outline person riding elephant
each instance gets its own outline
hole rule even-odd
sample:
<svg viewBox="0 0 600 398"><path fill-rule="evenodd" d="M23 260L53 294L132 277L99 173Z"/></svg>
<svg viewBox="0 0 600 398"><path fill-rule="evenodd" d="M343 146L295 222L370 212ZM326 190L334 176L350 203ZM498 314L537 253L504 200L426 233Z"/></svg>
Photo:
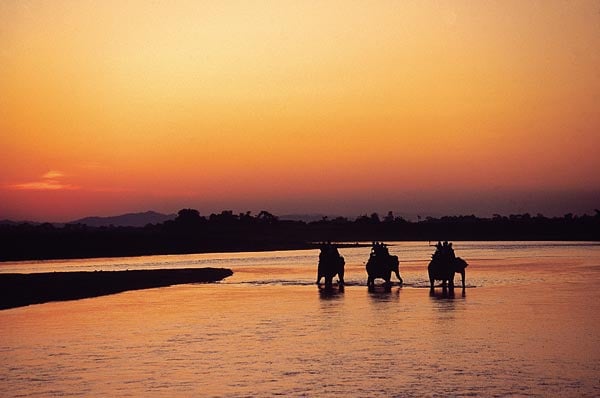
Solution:
<svg viewBox="0 0 600 398"><path fill-rule="evenodd" d="M436 250L432 255L432 259L428 266L428 271L430 282L430 292L433 293L434 289L434 281L438 280L442 281L442 286L444 293L448 287L451 295L454 291L454 277L455 273L461 274L461 278L463 293L465 288L465 269L468 265L466 261L456 256L452 244L445 240L443 244L439 242L435 245Z"/></svg>
<svg viewBox="0 0 600 398"><path fill-rule="evenodd" d="M320 248L317 279L316 284L320 283L321 278L325 278L325 286L329 288L332 286L333 276L338 275L340 289L344 284L344 270L345 260L340 254L337 247L330 242L325 243L321 244Z"/></svg>
<svg viewBox="0 0 600 398"><path fill-rule="evenodd" d="M391 288L391 276L392 272L395 274L401 285L403 282L399 272L399 261L397 256L390 255L388 247L382 242L375 241L373 243L369 259L366 265L366 269L368 276L367 284L370 290L374 287L374 282L377 277L385 280L386 289Z"/></svg>

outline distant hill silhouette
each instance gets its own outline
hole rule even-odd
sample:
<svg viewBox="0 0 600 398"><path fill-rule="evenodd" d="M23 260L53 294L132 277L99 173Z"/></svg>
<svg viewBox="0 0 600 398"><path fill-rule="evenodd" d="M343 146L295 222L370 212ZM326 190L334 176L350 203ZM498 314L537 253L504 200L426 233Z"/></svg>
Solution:
<svg viewBox="0 0 600 398"><path fill-rule="evenodd" d="M129 213L117 216L101 217L97 216L87 217L69 222L68 224L82 224L94 227L112 226L135 227L143 227L149 224L158 224L166 221L175 219L178 214L163 214L152 211L146 211L148 212L136 213Z"/></svg>
<svg viewBox="0 0 600 398"><path fill-rule="evenodd" d="M0 225L12 225L25 224L37 225L41 224L40 222L28 221L15 221L7 219L2 219L4 220L0 220Z"/></svg>

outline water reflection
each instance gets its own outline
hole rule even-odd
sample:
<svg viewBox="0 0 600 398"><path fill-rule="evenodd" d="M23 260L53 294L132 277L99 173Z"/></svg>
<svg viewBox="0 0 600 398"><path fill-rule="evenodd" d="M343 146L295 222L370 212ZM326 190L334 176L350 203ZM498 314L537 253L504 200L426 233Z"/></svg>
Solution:
<svg viewBox="0 0 600 398"><path fill-rule="evenodd" d="M370 299L372 303L382 302L386 302L399 301L400 297L401 286L394 289L388 289L383 286L376 286L378 287L368 289L368 294Z"/></svg>
<svg viewBox="0 0 600 398"><path fill-rule="evenodd" d="M435 308L439 310L454 310L457 302L461 302L465 300L466 294L463 289L462 294L458 295L452 295L439 291L430 292L429 296L432 303L436 304Z"/></svg>
<svg viewBox="0 0 600 398"><path fill-rule="evenodd" d="M320 298L325 300L338 299L342 298L345 290L343 285L327 287L318 284L318 290Z"/></svg>
<svg viewBox="0 0 600 398"><path fill-rule="evenodd" d="M455 294L457 293L449 290L442 289L444 290L430 290L429 292L429 296L433 298L446 299L453 299L457 297L461 298L465 298L466 296L466 291L465 289L461 289L461 293L459 294Z"/></svg>
<svg viewBox="0 0 600 398"><path fill-rule="evenodd" d="M372 292L379 291L384 291L391 292L393 287L396 287L401 288L404 284L400 282L391 282L389 283L377 284L371 285L367 285L369 291L374 291Z"/></svg>

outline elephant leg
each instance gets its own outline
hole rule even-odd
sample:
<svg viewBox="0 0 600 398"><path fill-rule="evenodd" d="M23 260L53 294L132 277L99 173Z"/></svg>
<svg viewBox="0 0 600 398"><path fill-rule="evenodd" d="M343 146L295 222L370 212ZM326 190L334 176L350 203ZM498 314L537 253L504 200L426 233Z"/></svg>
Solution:
<svg viewBox="0 0 600 398"><path fill-rule="evenodd" d="M396 275L398 279L400 284L402 285L403 283L403 279L401 277L399 272L396 272Z"/></svg>
<svg viewBox="0 0 600 398"><path fill-rule="evenodd" d="M331 288L332 286L332 282L333 276L325 276L325 287L327 288Z"/></svg>
<svg viewBox="0 0 600 398"><path fill-rule="evenodd" d="M430 284L430 292L433 293L434 289L434 281L435 281L431 271L428 272L428 273Z"/></svg>
<svg viewBox="0 0 600 398"><path fill-rule="evenodd" d="M392 283L391 282L391 276L386 279L385 278L385 283L384 287L386 292L390 292L391 290Z"/></svg>
<svg viewBox="0 0 600 398"><path fill-rule="evenodd" d="M343 269L338 272L339 282L340 286L343 286L344 284L344 271Z"/></svg>
<svg viewBox="0 0 600 398"><path fill-rule="evenodd" d="M451 296L454 296L454 285L455 271L449 273L448 286L449 284L449 292Z"/></svg>
<svg viewBox="0 0 600 398"><path fill-rule="evenodd" d="M465 287L465 273L464 269L461 273L460 271L461 276L462 288L464 291Z"/></svg>

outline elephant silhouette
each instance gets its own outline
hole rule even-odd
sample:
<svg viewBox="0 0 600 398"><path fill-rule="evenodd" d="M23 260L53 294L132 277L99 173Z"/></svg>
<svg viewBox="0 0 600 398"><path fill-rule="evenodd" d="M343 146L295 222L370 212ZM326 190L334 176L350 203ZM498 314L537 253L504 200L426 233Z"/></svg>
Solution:
<svg viewBox="0 0 600 398"><path fill-rule="evenodd" d="M466 261L459 257L449 257L436 254L435 253L428 266L428 272L430 283L430 293L434 293L434 281L437 280L442 281L442 288L444 293L448 290L450 295L454 295L454 277L456 273L461 274L461 278L463 294L465 290L465 268L469 265Z"/></svg>
<svg viewBox="0 0 600 398"><path fill-rule="evenodd" d="M319 255L317 278L316 285L320 283L321 278L324 278L326 288L331 288L333 283L333 279L337 274L339 281L339 286L343 288L344 282L344 270L345 262L344 257L340 255L336 246L328 242L321 245L321 251Z"/></svg>
<svg viewBox="0 0 600 398"><path fill-rule="evenodd" d="M400 275L399 268L399 261L398 256L390 255L386 245L378 242L374 242L369 259L366 264L366 269L368 276L367 283L368 289L373 289L375 285L375 279L379 278L384 280L386 289L391 289L391 281L392 271L402 285L403 281Z"/></svg>

